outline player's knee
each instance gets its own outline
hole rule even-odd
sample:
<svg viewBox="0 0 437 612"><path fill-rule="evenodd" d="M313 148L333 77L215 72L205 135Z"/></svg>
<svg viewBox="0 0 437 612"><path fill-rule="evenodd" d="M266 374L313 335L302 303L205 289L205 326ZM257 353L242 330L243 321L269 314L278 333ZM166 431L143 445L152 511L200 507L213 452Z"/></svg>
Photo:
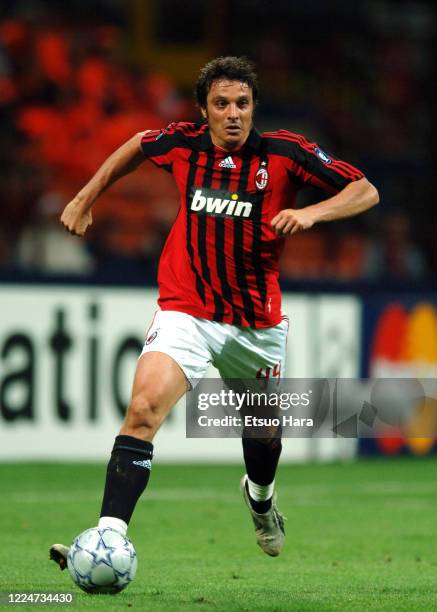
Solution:
<svg viewBox="0 0 437 612"><path fill-rule="evenodd" d="M131 426L134 426L149 429L153 431L159 426L161 413L159 400L155 397L150 397L142 395L138 395L133 397L129 405L127 415L127 420Z"/></svg>
<svg viewBox="0 0 437 612"><path fill-rule="evenodd" d="M281 443L281 438L277 438L274 434L270 437L265 437L256 439L259 443L273 448L277 446Z"/></svg>
<svg viewBox="0 0 437 612"><path fill-rule="evenodd" d="M281 444L282 434L282 426L265 426L261 428L245 428L242 436L252 440L256 443L265 445L274 448Z"/></svg>
<svg viewBox="0 0 437 612"><path fill-rule="evenodd" d="M268 429L268 435L263 440L265 444L272 448L275 448L281 444L282 436L282 426L280 425L278 426L273 426Z"/></svg>

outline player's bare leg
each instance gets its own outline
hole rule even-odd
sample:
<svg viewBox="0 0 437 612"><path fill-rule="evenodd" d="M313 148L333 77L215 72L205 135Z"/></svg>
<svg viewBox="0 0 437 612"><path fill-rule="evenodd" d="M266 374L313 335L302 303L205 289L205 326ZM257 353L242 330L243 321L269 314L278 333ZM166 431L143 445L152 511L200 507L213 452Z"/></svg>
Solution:
<svg viewBox="0 0 437 612"><path fill-rule="evenodd" d="M139 360L134 379L132 395L126 416L120 431L120 435L129 435L145 441L152 441L155 435L171 409L188 389L188 382L181 368L169 355L159 352L150 352L142 355Z"/></svg>
<svg viewBox="0 0 437 612"><path fill-rule="evenodd" d="M134 380L131 400L120 433L116 438L107 470L105 488L99 524L100 527L112 527L124 535L138 499L146 487L149 479L153 452L152 440L171 409L188 389L187 379L178 364L168 355L158 352L151 352L141 356L138 362ZM61 544L55 544L50 549L48 557L58 563L61 569L65 569L67 563L68 547Z"/></svg>

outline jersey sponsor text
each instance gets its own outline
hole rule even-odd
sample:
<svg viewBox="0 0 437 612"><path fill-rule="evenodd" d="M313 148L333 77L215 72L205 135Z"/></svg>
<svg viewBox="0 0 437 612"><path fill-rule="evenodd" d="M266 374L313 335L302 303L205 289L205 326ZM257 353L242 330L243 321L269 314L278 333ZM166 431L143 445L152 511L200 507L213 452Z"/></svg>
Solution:
<svg viewBox="0 0 437 612"><path fill-rule="evenodd" d="M239 201L239 197L237 193L231 193L218 190L203 188L196 188L194 192L191 203L190 209L195 212L205 212L209 214L219 216L250 217L253 205L251 202Z"/></svg>

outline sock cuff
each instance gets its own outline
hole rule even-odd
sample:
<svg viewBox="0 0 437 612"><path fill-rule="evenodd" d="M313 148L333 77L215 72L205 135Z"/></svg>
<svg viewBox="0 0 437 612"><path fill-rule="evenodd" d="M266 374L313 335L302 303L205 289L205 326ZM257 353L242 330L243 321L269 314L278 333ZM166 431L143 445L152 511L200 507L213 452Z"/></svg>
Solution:
<svg viewBox="0 0 437 612"><path fill-rule="evenodd" d="M116 450L123 450L132 452L144 455L149 459L153 459L153 451L154 447L152 443L148 441L144 441L135 437L126 435L118 435L115 439L114 445L112 451L113 452Z"/></svg>
<svg viewBox="0 0 437 612"><path fill-rule="evenodd" d="M247 477L246 482L248 491L251 498L255 501L260 502L265 501L271 498L274 492L275 480L267 485L261 485L256 483L252 481Z"/></svg>
<svg viewBox="0 0 437 612"><path fill-rule="evenodd" d="M98 523L98 528L110 528L120 533L125 537L127 532L127 527L128 527L126 522L119 518L106 516L101 516Z"/></svg>

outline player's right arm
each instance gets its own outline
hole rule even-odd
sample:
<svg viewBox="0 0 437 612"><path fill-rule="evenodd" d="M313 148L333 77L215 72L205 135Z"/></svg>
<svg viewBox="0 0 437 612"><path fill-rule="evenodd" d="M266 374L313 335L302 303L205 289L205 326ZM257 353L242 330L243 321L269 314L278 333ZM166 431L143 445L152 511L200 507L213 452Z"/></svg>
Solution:
<svg viewBox="0 0 437 612"><path fill-rule="evenodd" d="M145 159L141 149L141 141L144 131L134 136L109 156L91 179L66 206L61 216L61 222L68 231L74 235L83 236L92 221L91 209L93 204L114 182L136 169Z"/></svg>

